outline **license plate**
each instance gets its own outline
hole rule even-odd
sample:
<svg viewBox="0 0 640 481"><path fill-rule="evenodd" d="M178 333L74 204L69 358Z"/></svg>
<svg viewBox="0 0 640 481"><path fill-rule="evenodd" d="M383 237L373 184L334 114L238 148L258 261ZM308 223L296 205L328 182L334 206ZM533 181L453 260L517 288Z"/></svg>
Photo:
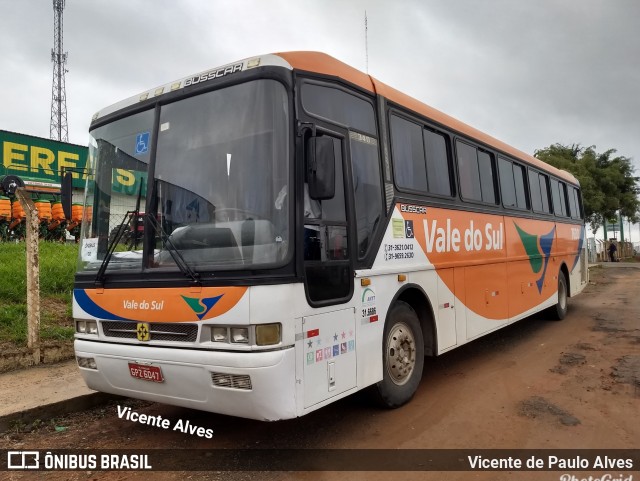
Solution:
<svg viewBox="0 0 640 481"><path fill-rule="evenodd" d="M129 370L132 377L143 380L161 383L165 381L164 380L160 367L143 365L135 363L128 363Z"/></svg>

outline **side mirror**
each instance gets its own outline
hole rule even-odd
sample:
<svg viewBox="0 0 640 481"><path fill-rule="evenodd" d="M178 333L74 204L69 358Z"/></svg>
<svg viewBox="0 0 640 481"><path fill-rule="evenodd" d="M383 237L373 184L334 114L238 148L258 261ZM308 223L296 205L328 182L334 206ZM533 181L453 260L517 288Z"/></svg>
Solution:
<svg viewBox="0 0 640 481"><path fill-rule="evenodd" d="M306 180L308 184L310 198L316 200L324 200L333 198L335 194L335 160L334 145L332 137L312 137L308 139L306 153Z"/></svg>
<svg viewBox="0 0 640 481"><path fill-rule="evenodd" d="M70 219L72 218L72 172L67 171L63 174L62 178L61 187L61 201L65 218Z"/></svg>

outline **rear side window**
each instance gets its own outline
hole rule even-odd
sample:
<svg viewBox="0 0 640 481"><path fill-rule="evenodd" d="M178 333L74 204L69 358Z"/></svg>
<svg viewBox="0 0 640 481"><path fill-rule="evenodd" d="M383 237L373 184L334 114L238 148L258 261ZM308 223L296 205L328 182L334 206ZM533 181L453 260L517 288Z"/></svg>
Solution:
<svg viewBox="0 0 640 481"><path fill-rule="evenodd" d="M524 167L509 160L499 156L498 161L498 168L500 180L500 187L503 205L507 207L523 209L529 209L524 182Z"/></svg>
<svg viewBox="0 0 640 481"><path fill-rule="evenodd" d="M534 170L529 170L529 189L531 197L531 205L534 212L541 213L550 213L549 205L548 182L547 176Z"/></svg>
<svg viewBox="0 0 640 481"><path fill-rule="evenodd" d="M553 201L553 208L554 212L557 216L566 217L568 216L566 201L566 184L555 179L551 179L551 189Z"/></svg>
<svg viewBox="0 0 640 481"><path fill-rule="evenodd" d="M493 158L490 154L470 145L460 141L456 141L456 149L460 182L460 188L463 199L467 200L478 201L492 204L496 204L496 194L494 180L495 176Z"/></svg>
<svg viewBox="0 0 640 481"><path fill-rule="evenodd" d="M571 208L571 217L574 219L582 219L583 217L580 195L579 190L574 187L570 187L570 194L569 196Z"/></svg>

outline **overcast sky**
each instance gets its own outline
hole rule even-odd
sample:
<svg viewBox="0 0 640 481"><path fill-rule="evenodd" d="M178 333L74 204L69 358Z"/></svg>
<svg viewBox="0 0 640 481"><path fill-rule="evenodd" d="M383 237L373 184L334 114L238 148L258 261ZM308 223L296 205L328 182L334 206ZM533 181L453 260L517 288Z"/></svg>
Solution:
<svg viewBox="0 0 640 481"><path fill-rule="evenodd" d="M364 10L368 17L369 73L380 80L530 154L553 143L595 145L598 152L613 148L632 159L640 172L640 0L327 0L319 1L297 0L67 0L64 12L64 50L68 52L66 87L70 142L86 145L89 122L94 112L113 103L169 81L225 63L263 53L293 50L320 50L365 71ZM53 13L52 0L0 0L1 94L0 129L49 137L52 79Z"/></svg>

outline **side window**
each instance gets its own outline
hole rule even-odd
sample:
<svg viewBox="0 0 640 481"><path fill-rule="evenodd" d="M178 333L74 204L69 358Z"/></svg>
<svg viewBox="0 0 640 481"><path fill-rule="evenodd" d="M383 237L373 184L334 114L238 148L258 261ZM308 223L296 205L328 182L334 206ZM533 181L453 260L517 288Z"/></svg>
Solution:
<svg viewBox="0 0 640 481"><path fill-rule="evenodd" d="M561 215L560 200L558 188L558 184L557 180L553 179L551 179L551 189L553 204L553 212L557 215Z"/></svg>
<svg viewBox="0 0 640 481"><path fill-rule="evenodd" d="M568 210L567 203L567 188L565 183L563 182L559 182L559 192L561 205L562 213L563 216L568 217L570 214Z"/></svg>
<svg viewBox="0 0 640 481"><path fill-rule="evenodd" d="M359 258L364 258L370 247L374 231L380 221L383 210L381 188L380 168L377 139L354 132L350 132L350 141L354 195L356 219L358 255Z"/></svg>
<svg viewBox="0 0 640 481"><path fill-rule="evenodd" d="M396 185L401 189L405 189L441 195L451 196L451 184L449 162L445 137L441 134L425 129L417 123L392 115L390 120L392 153Z"/></svg>
<svg viewBox="0 0 640 481"><path fill-rule="evenodd" d="M304 80L301 90L302 107L309 115L343 127L349 130L352 171L354 195L357 252L360 259L364 258L369 251L374 231L380 222L383 212L382 189L375 114L373 104L364 98L335 86L321 85Z"/></svg>
<svg viewBox="0 0 640 481"><path fill-rule="evenodd" d="M319 216L323 221L340 222L346 222L343 168L342 149L342 141L333 137L334 146L335 164L335 193L333 198L320 201L310 201L318 203L321 207ZM307 216L307 212L310 212L314 209L308 209L305 204L305 219ZM305 195L305 203L309 201Z"/></svg>
<svg viewBox="0 0 640 481"><path fill-rule="evenodd" d="M513 164L509 161L499 156L498 161L498 166L500 182L500 186L503 205L506 207L511 207L516 206L516 196L513 171Z"/></svg>
<svg viewBox="0 0 640 481"><path fill-rule="evenodd" d="M496 192L494 180L494 165L492 157L489 153L480 150L461 141L456 141L459 173L462 197L466 200L474 200L494 204L496 203Z"/></svg>
<svg viewBox="0 0 640 481"><path fill-rule="evenodd" d="M576 197L574 195L575 188L569 187L568 198L568 203L569 211L568 213L570 217L575 218L579 218L579 211L577 207Z"/></svg>
<svg viewBox="0 0 640 481"><path fill-rule="evenodd" d="M549 183L548 176L533 170L529 170L529 186L533 211L539 213L551 213L549 201Z"/></svg>
<svg viewBox="0 0 640 481"><path fill-rule="evenodd" d="M547 175L543 174L538 174L541 194L542 204L542 212L547 213L551 213L549 201L549 180Z"/></svg>
<svg viewBox="0 0 640 481"><path fill-rule="evenodd" d="M529 209L528 199L527 197L524 177L525 175L525 170L523 166L517 164L513 164L514 182L515 186L516 198L516 204L518 208L525 209Z"/></svg>
<svg viewBox="0 0 640 481"><path fill-rule="evenodd" d="M396 185L401 189L406 189L424 191L428 190L426 173L424 145L422 137L422 127L416 123L408 121L392 114L390 123L391 129L392 156Z"/></svg>
<svg viewBox="0 0 640 481"><path fill-rule="evenodd" d="M573 199L571 205L572 212L571 216L575 219L582 219L583 217L580 199L580 195L578 189L571 187L571 192L570 199Z"/></svg>
<svg viewBox="0 0 640 481"><path fill-rule="evenodd" d="M556 215L562 217L566 216L566 208L565 199L564 193L562 189L563 184L561 184L557 179L551 179L551 187L553 202L553 210Z"/></svg>
<svg viewBox="0 0 640 481"><path fill-rule="evenodd" d="M529 184L531 199L532 207L533 211L539 213L543 212L543 208L541 191L538 172L529 169Z"/></svg>
<svg viewBox="0 0 640 481"><path fill-rule="evenodd" d="M376 129L373 105L365 100L337 88L313 84L305 82L302 87L302 104L305 111L310 114L341 125L348 128L353 128L376 136Z"/></svg>
<svg viewBox="0 0 640 481"><path fill-rule="evenodd" d="M476 149L468 144L456 140L456 148L460 181L460 186L461 194L464 199L482 201L482 193L480 183L480 178L477 159Z"/></svg>
<svg viewBox="0 0 640 481"><path fill-rule="evenodd" d="M348 233L345 211L343 166L343 141L337 138L333 138L336 163L335 174L335 196L331 199L319 201L309 198L307 184L304 185L304 237L303 241L306 279L309 299L315 303L325 303L329 301L344 299L348 297L352 289L352 279L349 266Z"/></svg>
<svg viewBox="0 0 640 481"><path fill-rule="evenodd" d="M478 151L478 161L480 176L483 202L495 204L496 202L496 193L494 181L494 168L491 155L482 151Z"/></svg>
<svg viewBox="0 0 640 481"><path fill-rule="evenodd" d="M423 130L424 136L424 145L426 154L428 186L429 192L435 194L451 196L451 184L449 162L449 158L447 154L447 149L446 140L444 136L438 133L427 130Z"/></svg>

